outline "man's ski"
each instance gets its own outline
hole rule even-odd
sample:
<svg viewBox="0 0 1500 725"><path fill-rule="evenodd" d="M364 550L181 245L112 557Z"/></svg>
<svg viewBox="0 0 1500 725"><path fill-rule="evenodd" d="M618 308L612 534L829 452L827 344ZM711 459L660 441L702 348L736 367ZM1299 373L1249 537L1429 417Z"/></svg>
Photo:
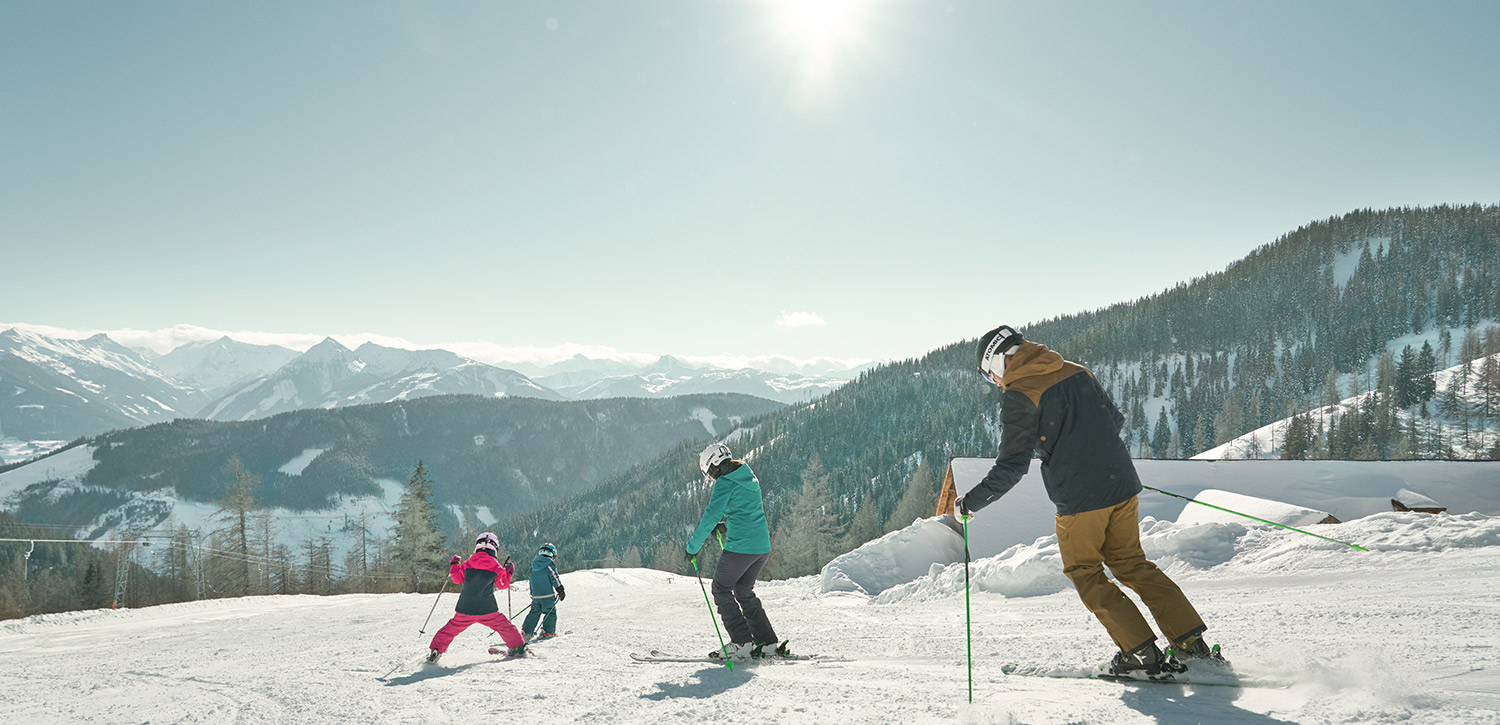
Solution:
<svg viewBox="0 0 1500 725"><path fill-rule="evenodd" d="M723 664L723 659L704 656L700 657L673 654L657 650L650 650L647 654L631 653L631 657L634 661L657 663L667 662ZM793 654L793 655L756 658L743 661L736 661L735 664L750 664L766 662L794 662L798 661L831 662L848 661L841 658L828 657L817 655Z"/></svg>
<svg viewBox="0 0 1500 725"><path fill-rule="evenodd" d="M1047 668L1024 666L1015 663L1002 666L1002 672L1007 675L1050 678L1085 679L1126 683L1161 684L1187 686L1206 686L1240 688L1262 688L1283 689L1287 684L1248 679L1230 673L1196 672L1189 671L1184 673L1166 674L1153 678L1143 675L1114 675L1105 671L1103 667L1093 670L1078 668Z"/></svg>

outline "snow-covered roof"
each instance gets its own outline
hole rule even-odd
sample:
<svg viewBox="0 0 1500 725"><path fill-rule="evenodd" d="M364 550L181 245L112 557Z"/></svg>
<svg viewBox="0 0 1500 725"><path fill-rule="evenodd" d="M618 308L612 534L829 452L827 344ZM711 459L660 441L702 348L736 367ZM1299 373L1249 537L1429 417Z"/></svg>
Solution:
<svg viewBox="0 0 1500 725"><path fill-rule="evenodd" d="M1442 505L1436 501L1424 495L1402 487L1392 498L1394 500L1409 508L1442 508Z"/></svg>
<svg viewBox="0 0 1500 725"><path fill-rule="evenodd" d="M1183 524L1195 524L1215 522L1230 522L1244 524L1255 524L1252 520L1211 507L1218 506L1286 526L1300 527L1320 523L1331 516L1326 512L1269 499L1208 488L1193 497L1200 505L1188 504L1177 518L1177 522Z"/></svg>

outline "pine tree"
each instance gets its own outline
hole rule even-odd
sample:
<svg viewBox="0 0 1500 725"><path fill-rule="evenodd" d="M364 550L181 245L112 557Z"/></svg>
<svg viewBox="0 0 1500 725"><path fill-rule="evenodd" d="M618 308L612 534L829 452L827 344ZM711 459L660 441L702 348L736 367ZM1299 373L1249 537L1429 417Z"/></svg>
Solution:
<svg viewBox="0 0 1500 725"><path fill-rule="evenodd" d="M82 609L100 608L109 606L111 593L108 591L104 573L97 558L90 558L86 566L79 589L79 603Z"/></svg>
<svg viewBox="0 0 1500 725"><path fill-rule="evenodd" d="M801 576L817 573L836 553L834 549L838 543L838 531L833 516L833 499L830 478L816 455L802 474L802 490L790 508L779 521L773 539L772 548L776 555L772 560L781 576Z"/></svg>
<svg viewBox="0 0 1500 725"><path fill-rule="evenodd" d="M928 460L925 456L908 480L904 493L887 519L882 534L901 529L911 525L913 521L933 515L937 500L937 491Z"/></svg>
<svg viewBox="0 0 1500 725"><path fill-rule="evenodd" d="M845 535L843 543L839 548L844 551L851 551L868 542L880 537L884 532L883 525L872 493L867 492L855 514L851 519Z"/></svg>
<svg viewBox="0 0 1500 725"><path fill-rule="evenodd" d="M637 546L632 545L628 547L622 555L620 565L625 568L640 568L642 565L642 559L640 551Z"/></svg>
<svg viewBox="0 0 1500 725"><path fill-rule="evenodd" d="M392 555L392 564L398 575L404 578L411 591L420 591L422 581L435 581L445 575L445 539L438 526L439 515L431 500L433 495L433 485L423 463L420 459L408 481L399 501L394 524L395 546Z"/></svg>
<svg viewBox="0 0 1500 725"><path fill-rule="evenodd" d="M191 571L189 555L192 545L192 535L185 525L179 524L175 531L166 555L166 574L171 590L170 596L177 601L186 601L196 594L196 588L191 585L195 574Z"/></svg>
<svg viewBox="0 0 1500 725"><path fill-rule="evenodd" d="M1394 394L1396 407L1404 409L1419 403L1416 378L1417 374L1417 355L1408 344L1403 350L1395 368L1395 377Z"/></svg>
<svg viewBox="0 0 1500 725"><path fill-rule="evenodd" d="M244 468L237 456L232 456L221 469L223 474L229 478L216 515L227 522L227 526L219 532L222 536L221 545L233 555L234 562L227 572L229 578L223 593L229 596L245 596L252 593L252 561L258 554L251 545L254 503L253 492L259 483L259 478Z"/></svg>
<svg viewBox="0 0 1500 725"><path fill-rule="evenodd" d="M1291 417L1286 429L1281 458L1285 460L1303 460L1307 458L1311 445L1310 425L1306 417L1301 415L1296 415Z"/></svg>
<svg viewBox="0 0 1500 725"><path fill-rule="evenodd" d="M1155 458L1162 459L1167 457L1172 441L1172 433L1168 416L1165 406L1160 411L1151 440L1152 451Z"/></svg>

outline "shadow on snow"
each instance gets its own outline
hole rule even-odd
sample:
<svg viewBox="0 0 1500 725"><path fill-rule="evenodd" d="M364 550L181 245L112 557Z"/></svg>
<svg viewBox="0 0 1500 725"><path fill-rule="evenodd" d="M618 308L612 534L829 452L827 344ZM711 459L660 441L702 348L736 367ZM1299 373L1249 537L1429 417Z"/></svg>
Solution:
<svg viewBox="0 0 1500 725"><path fill-rule="evenodd" d="M660 691L641 695L643 699L658 701L683 698L706 699L721 694L746 683L753 675L746 667L732 671L722 666L713 666L701 670L691 676L698 681L680 685L669 682L656 683Z"/></svg>
<svg viewBox="0 0 1500 725"><path fill-rule="evenodd" d="M1167 684L1150 684L1127 685L1128 689L1120 698L1124 705L1159 723L1173 723L1196 722L1230 725L1292 725L1292 721L1283 720L1239 708L1233 702L1244 693L1233 689L1210 687L1194 688L1185 685L1179 689Z"/></svg>
<svg viewBox="0 0 1500 725"><path fill-rule="evenodd" d="M504 662L522 658L506 656L496 660L483 660L453 667L437 666L422 666L419 670L408 675L388 679L381 678L386 686L401 686L413 684L427 680L448 676L462 672L471 668L497 662Z"/></svg>

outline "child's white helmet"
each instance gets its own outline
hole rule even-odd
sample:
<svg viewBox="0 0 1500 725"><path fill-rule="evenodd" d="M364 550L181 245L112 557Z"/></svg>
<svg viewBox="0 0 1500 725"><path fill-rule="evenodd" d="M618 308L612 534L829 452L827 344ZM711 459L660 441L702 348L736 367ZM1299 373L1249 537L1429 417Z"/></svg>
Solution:
<svg viewBox="0 0 1500 725"><path fill-rule="evenodd" d="M712 443L700 453L700 469L705 476L709 476L709 472L713 467L730 459L732 456L730 449L725 445L721 443Z"/></svg>
<svg viewBox="0 0 1500 725"><path fill-rule="evenodd" d="M477 537L475 544L475 551L486 551L494 556L498 551L499 542L497 536L491 532L484 532Z"/></svg>

